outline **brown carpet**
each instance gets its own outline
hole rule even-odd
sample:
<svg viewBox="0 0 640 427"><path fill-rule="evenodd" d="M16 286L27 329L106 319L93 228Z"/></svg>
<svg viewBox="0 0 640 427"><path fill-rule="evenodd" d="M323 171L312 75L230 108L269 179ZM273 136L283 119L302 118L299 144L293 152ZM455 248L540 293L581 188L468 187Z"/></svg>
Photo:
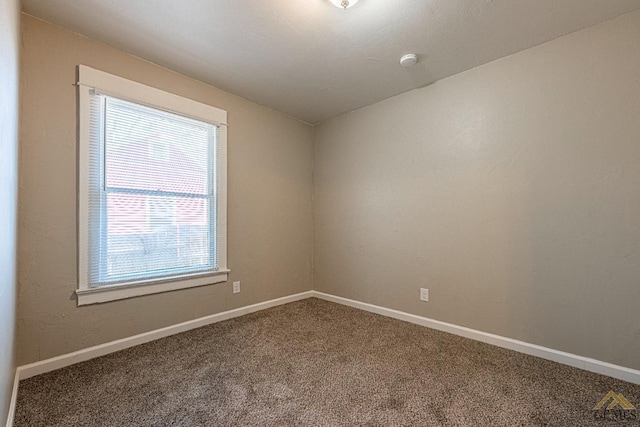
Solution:
<svg viewBox="0 0 640 427"><path fill-rule="evenodd" d="M139 346L20 382L15 426L423 426L524 426L541 425L564 426L604 426L612 423L594 419L593 407L611 390L620 393L636 406L640 406L640 386L396 320L312 298L215 324ZM616 425L638 425L638 421L627 421Z"/></svg>

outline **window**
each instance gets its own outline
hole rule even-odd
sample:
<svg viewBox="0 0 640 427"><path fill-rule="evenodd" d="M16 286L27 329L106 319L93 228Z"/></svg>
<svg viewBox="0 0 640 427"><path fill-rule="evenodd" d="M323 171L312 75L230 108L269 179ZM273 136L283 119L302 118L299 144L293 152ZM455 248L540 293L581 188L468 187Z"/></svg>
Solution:
<svg viewBox="0 0 640 427"><path fill-rule="evenodd" d="M226 112L222 110L81 65L79 71L79 223L78 235L79 263L78 303L82 305L226 281L228 274L226 263Z"/></svg>

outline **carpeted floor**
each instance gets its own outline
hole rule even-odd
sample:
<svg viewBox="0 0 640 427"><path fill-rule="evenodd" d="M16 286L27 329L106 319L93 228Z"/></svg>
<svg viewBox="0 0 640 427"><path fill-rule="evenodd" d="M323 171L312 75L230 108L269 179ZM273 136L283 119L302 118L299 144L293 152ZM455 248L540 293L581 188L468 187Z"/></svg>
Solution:
<svg viewBox="0 0 640 427"><path fill-rule="evenodd" d="M564 426L603 426L612 424L594 418L593 408L610 390L623 394L635 407L640 407L640 386L632 384L415 325L312 298L219 323L129 349L20 382L15 426L387 426L524 426L541 425ZM626 421L616 425L638 425L638 421Z"/></svg>

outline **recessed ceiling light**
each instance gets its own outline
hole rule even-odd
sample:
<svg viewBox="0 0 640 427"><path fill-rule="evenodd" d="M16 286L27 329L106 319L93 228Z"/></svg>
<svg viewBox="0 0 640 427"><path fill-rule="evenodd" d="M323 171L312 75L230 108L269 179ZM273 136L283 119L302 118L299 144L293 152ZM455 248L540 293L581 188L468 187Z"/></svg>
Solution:
<svg viewBox="0 0 640 427"><path fill-rule="evenodd" d="M330 0L330 1L334 6L345 9L345 10L350 7L354 6L359 0Z"/></svg>
<svg viewBox="0 0 640 427"><path fill-rule="evenodd" d="M400 58L400 62L401 66L406 67L410 67L416 64L418 59L416 54L406 54Z"/></svg>

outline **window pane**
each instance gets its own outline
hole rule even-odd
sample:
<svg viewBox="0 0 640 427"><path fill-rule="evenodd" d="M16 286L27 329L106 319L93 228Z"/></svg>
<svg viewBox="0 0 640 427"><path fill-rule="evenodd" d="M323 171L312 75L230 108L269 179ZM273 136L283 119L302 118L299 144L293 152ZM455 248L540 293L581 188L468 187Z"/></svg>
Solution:
<svg viewBox="0 0 640 427"><path fill-rule="evenodd" d="M209 147L215 130L215 126L170 113L108 97L106 101L105 125L106 185L110 188L121 188L189 194L209 194L209 181L208 168L212 163L209 158Z"/></svg>
<svg viewBox="0 0 640 427"><path fill-rule="evenodd" d="M87 67L80 64L78 84L79 109L78 224L78 301L80 305L222 282L228 278L226 259L226 111Z"/></svg>
<svg viewBox="0 0 640 427"><path fill-rule="evenodd" d="M102 156L102 180L98 181L96 216L100 237L97 245L98 255L92 259L92 283L98 286L160 279L217 271L216 240L215 193L209 191L216 186L215 175L217 126L163 111L105 96L101 116L103 133L101 137L103 149L97 153Z"/></svg>
<svg viewBox="0 0 640 427"><path fill-rule="evenodd" d="M208 225L209 209L208 199L164 197L141 195L111 193L107 194L107 213L106 274L114 281L118 281L118 276L130 278L135 276L150 277L160 277L186 271L190 272L209 271L213 269L213 259L210 241L210 230Z"/></svg>

